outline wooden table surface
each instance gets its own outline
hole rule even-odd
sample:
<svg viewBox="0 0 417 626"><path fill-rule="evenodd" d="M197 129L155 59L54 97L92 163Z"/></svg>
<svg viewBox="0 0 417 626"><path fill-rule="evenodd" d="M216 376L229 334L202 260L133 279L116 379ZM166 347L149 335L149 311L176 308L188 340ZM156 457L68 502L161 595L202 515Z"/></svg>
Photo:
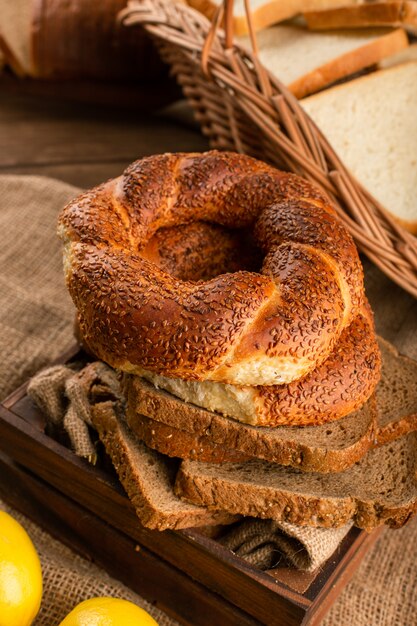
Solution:
<svg viewBox="0 0 417 626"><path fill-rule="evenodd" d="M123 109L118 110L88 104L77 104L30 96L2 93L0 88L0 173L34 174L54 177L81 187L90 187L119 174L132 161L146 155L165 152L186 151L201 151L208 148L207 140L200 135L197 129L161 115L152 116Z"/></svg>
<svg viewBox="0 0 417 626"><path fill-rule="evenodd" d="M168 151L200 151L208 148L208 143L195 127L178 117L157 114L153 115L94 105L67 103L51 99L22 95L2 93L0 101L0 174L15 173L51 176L81 187L89 187L120 174L124 167L141 156ZM394 343L401 351L417 359L417 300L405 292L364 259L367 293L375 312L376 323L378 332Z"/></svg>

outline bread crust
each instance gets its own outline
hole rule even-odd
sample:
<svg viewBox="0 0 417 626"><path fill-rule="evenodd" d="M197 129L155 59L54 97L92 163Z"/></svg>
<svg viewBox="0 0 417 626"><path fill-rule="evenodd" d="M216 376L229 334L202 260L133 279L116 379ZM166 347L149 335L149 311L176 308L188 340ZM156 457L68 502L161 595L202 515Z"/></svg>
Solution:
<svg viewBox="0 0 417 626"><path fill-rule="evenodd" d="M167 154L143 159L130 166L121 177L84 194L69 204L61 214L59 232L65 244L65 263L68 286L77 308L83 338L97 356L114 367L134 372L137 366L170 376L191 380L215 380L232 384L274 384L299 379L324 361L335 348L343 330L357 315L363 303L363 275L357 252L350 236L338 220L328 198L308 182L294 175L282 172L247 156L213 151L202 154ZM261 273L245 272L223 274L203 283L192 283L178 280L144 257L141 252L158 229L196 220L208 220L232 228L253 228L256 240L265 256Z"/></svg>
<svg viewBox="0 0 417 626"><path fill-rule="evenodd" d="M330 9L318 11L305 12L304 16L307 22L307 26L312 30L346 28L357 27L380 26L407 26L411 28L415 31L417 28L417 8L413 0L394 1L390 0L389 2L368 2L363 4L351 5Z"/></svg>
<svg viewBox="0 0 417 626"><path fill-rule="evenodd" d="M377 63L381 60L407 48L409 44L407 36L403 29L399 28L395 30L382 35L356 49L350 51L341 55L300 77L288 85L289 90L299 99L306 97L343 78L348 77L356 73Z"/></svg>
<svg viewBox="0 0 417 626"><path fill-rule="evenodd" d="M213 442L210 438L183 430L179 430L162 422L154 420L144 415L137 415L130 421L133 427L132 432L150 448L168 456L185 459L189 458L207 462L217 463L230 462L242 462L251 459L251 456L240 451L225 447L224 445Z"/></svg>

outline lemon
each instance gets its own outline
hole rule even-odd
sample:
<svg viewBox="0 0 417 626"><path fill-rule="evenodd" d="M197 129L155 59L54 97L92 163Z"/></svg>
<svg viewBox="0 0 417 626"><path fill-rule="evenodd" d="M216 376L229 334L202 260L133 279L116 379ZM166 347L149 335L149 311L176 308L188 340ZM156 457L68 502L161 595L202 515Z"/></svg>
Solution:
<svg viewBox="0 0 417 626"><path fill-rule="evenodd" d="M73 609L60 624L60 626L158 626L157 622L144 610L129 601L108 597L96 597L82 602Z"/></svg>
<svg viewBox="0 0 417 626"><path fill-rule="evenodd" d="M30 626L39 611L42 594L42 576L41 567L38 555L32 542L25 530L14 518L0 510L0 626Z"/></svg>

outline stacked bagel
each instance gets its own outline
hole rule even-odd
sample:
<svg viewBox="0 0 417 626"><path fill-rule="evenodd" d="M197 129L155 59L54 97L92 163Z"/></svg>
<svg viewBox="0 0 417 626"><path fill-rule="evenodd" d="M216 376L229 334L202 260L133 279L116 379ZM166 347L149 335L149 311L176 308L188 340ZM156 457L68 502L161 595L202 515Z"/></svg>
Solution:
<svg viewBox="0 0 417 626"><path fill-rule="evenodd" d="M287 496L278 507L270 490L265 498L258 476L267 482L281 476L299 485L329 480L329 472L343 472L334 476L335 483L374 446L377 415L374 393L380 377L381 359L371 311L364 293L362 268L354 242L339 220L328 196L307 181L246 156L214 151L202 154L168 154L144 158L128 167L123 175L81 195L64 208L59 221L59 233L64 243L64 263L68 287L77 309L82 340L91 353L123 373L127 425L146 444L164 454L184 459L176 485L178 495L210 508L321 526L334 526L346 522L345 516L318 515L317 505L290 508ZM233 474L233 485L224 490L215 476L225 476ZM240 475L247 506L232 494L239 489ZM376 525L367 518L361 526Z"/></svg>

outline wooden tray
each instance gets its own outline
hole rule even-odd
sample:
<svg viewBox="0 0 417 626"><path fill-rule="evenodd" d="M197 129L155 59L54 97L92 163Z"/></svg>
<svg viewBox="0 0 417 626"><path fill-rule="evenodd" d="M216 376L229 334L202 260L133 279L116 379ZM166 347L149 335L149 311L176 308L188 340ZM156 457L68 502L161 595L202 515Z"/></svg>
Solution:
<svg viewBox="0 0 417 626"><path fill-rule="evenodd" d="M272 626L314 625L318 623L352 575L367 550L381 533L378 529L371 534L353 528L334 554L319 571L309 574L284 566L268 572L258 571L197 529L161 532L149 530L141 526L122 487L113 475L93 467L46 434L44 417L26 394L26 385L22 385L0 405L0 467L0 494L3 499L35 521L67 545L95 561L112 575L183 623L190 626L254 626L262 624Z"/></svg>

